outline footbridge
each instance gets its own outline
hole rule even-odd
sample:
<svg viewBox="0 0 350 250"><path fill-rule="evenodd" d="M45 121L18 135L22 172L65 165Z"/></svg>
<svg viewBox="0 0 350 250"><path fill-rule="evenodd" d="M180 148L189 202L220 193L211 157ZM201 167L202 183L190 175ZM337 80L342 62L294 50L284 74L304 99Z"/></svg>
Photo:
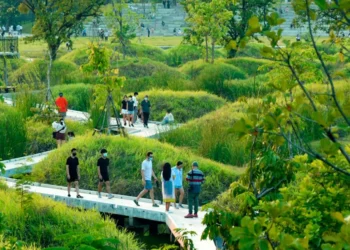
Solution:
<svg viewBox="0 0 350 250"><path fill-rule="evenodd" d="M177 209L171 208L171 213L166 213L163 204L158 207L153 207L150 199L141 198L139 202L141 207L137 207L133 201L135 197L114 194L113 199L108 199L106 193L102 193L102 198L98 198L98 194L97 191L85 190L80 190L80 194L85 198L81 199L74 198L74 190L72 193L72 198L67 196L67 187L38 183L32 183L23 186L28 192L35 193L54 200L58 202L64 202L67 206L88 209L93 209L100 212L124 216L128 217L132 220L136 218L165 223L171 232L171 236L179 237L180 236L176 229L183 229L196 232L196 235L188 237L193 241L195 248L199 250L203 249L207 250L216 249L214 242L209 240L202 240L200 239L205 227L202 223L202 221L206 213L199 211L198 218L186 219L184 217L188 212L187 208ZM16 188L16 181L17 180L5 177L0 177L10 188ZM179 243L183 246L183 242L178 238ZM155 202L159 204L161 202L157 201Z"/></svg>
<svg viewBox="0 0 350 250"><path fill-rule="evenodd" d="M40 183L32 183L27 185L24 185L27 191L41 195L66 204L71 207L77 207L85 209L94 209L101 212L129 217L131 220L135 218L164 223L166 224L170 231L172 236L180 236L176 229L183 229L187 231L192 231L196 232L196 236L188 236L193 242L196 249L201 250L207 250L216 249L214 242L207 240L202 241L200 238L205 228L202 222L206 212L198 212L198 218L186 219L184 217L188 212L187 208L177 209L172 208L172 213L165 213L165 206L153 207L150 199L140 199L140 207L136 206L133 201L135 197L114 194L114 199L108 199L105 193L102 198L98 198L97 192L89 190L79 190L84 199L78 199L73 196L67 198L67 188L63 186L58 186ZM21 173L30 173L34 165L40 162L55 150L44 152L37 154L9 160L1 161L5 166L5 172L0 178L11 188L16 188L16 179L8 178ZM132 128L126 127L128 134L132 136L147 137L151 138L156 136L163 132L176 128L176 126L160 126L155 123L150 123L148 128L144 128L142 123L138 123ZM83 122L89 120L89 114L74 110L70 110L66 113L68 118ZM13 105L12 100L5 97L5 102L10 105ZM112 119L111 123L116 123L116 119ZM183 245L182 241L178 240L181 245Z"/></svg>

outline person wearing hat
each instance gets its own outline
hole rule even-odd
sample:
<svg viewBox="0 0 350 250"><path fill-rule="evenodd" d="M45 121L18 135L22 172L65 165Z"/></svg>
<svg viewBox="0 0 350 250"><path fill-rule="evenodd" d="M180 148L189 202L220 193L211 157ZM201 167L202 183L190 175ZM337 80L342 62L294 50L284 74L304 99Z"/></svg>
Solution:
<svg viewBox="0 0 350 250"><path fill-rule="evenodd" d="M198 218L199 196L201 190L201 186L205 179L204 175L202 171L198 169L199 166L197 162L193 162L192 165L192 169L187 175L186 180L189 184L188 195L188 202L189 214L184 217L186 218ZM194 206L194 210L193 212L193 208Z"/></svg>
<svg viewBox="0 0 350 250"><path fill-rule="evenodd" d="M67 117L66 116L66 115L68 108L68 103L66 99L66 98L63 97L63 93L61 93L63 92L59 93L59 97L57 98L55 102L57 107L58 107L58 111L60 116L63 118Z"/></svg>

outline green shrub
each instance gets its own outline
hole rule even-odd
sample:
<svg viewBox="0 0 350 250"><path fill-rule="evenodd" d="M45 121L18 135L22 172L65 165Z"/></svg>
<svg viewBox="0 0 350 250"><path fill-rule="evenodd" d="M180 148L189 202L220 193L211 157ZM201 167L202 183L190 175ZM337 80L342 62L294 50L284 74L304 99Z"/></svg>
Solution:
<svg viewBox="0 0 350 250"><path fill-rule="evenodd" d="M139 98L141 102L145 95L148 95L151 102L152 107L151 114L151 119L154 120L161 121L165 115L167 110L171 109L174 116L176 122L182 123L192 119L200 117L207 113L215 110L220 107L224 105L225 101L217 96L200 91L201 92L179 91L171 91L152 90L148 91L139 93Z"/></svg>
<svg viewBox="0 0 350 250"><path fill-rule="evenodd" d="M262 59L251 58L247 57L237 57L239 58L228 59L222 60L226 63L234 66L240 69L244 72L249 76L254 76L262 73L264 73L258 70L260 66L266 65L272 62Z"/></svg>
<svg viewBox="0 0 350 250"><path fill-rule="evenodd" d="M228 80L239 79L246 79L246 75L239 69L231 65L226 64L222 63L217 63L219 64L214 64L206 67L201 71L199 75L196 79L197 87L198 89L203 90L216 94L220 96L224 96L228 86L224 83Z"/></svg>
<svg viewBox="0 0 350 250"><path fill-rule="evenodd" d="M143 248L137 242L133 235L117 229L115 223L110 219L104 218L96 211L86 211L79 209L74 209L66 206L65 204L53 201L35 194L31 195L32 200L27 199L24 205L21 201L28 197L22 197L21 194L11 189L4 189L3 186L0 190L0 209L5 229L4 236L9 238L14 237L29 244L34 244L38 247L44 248L47 247L64 246L70 249L77 249L80 244L79 239L88 235L96 239L114 238L118 240L120 249L138 249Z"/></svg>
<svg viewBox="0 0 350 250"><path fill-rule="evenodd" d="M69 145L65 145L51 154L43 161L35 166L32 175L35 180L41 182L59 185L66 185L65 178L65 168L62 167L70 153L71 148L77 148L81 171L80 187L85 189L96 190L97 186L96 179L97 178L96 165L100 149L105 147L108 151L111 162L110 167L109 166L112 192L118 194L135 196L140 192L142 188L140 168L142 162L145 158L145 154L149 151L153 152L155 157L153 166L156 176L160 175L162 163L167 161L174 165L178 160L184 161L185 171L189 171L191 162L195 160L199 162L200 168L206 176L206 180L200 197L202 201L207 202L212 200L219 194L228 188L231 182L236 179L242 170L229 166L220 164L200 157L185 150L177 149L169 145L160 143L157 140L132 137L128 138L108 136L102 136L96 137L86 136L74 139ZM156 198L161 199L159 190L157 190Z"/></svg>
<svg viewBox="0 0 350 250"><path fill-rule="evenodd" d="M27 141L23 143L26 144L26 154L29 155L51 150L56 148L56 140L52 138L53 129L51 125L46 123L36 121L32 119L26 121ZM88 132L93 132L90 129L91 125L73 121L66 119L67 131L70 132L70 131L74 132L76 136L83 135Z"/></svg>
<svg viewBox="0 0 350 250"><path fill-rule="evenodd" d="M52 88L52 91L54 98L58 97L58 93L62 92L67 100L69 105L69 108L74 110L85 111L85 112L89 111L90 107L90 102L92 95L93 89L93 85L84 84L82 83L77 83L79 84L59 85L58 85Z"/></svg>
<svg viewBox="0 0 350 250"><path fill-rule="evenodd" d="M0 102L0 158L4 160L23 156L25 149L26 134L25 123L21 113L14 108L6 105Z"/></svg>

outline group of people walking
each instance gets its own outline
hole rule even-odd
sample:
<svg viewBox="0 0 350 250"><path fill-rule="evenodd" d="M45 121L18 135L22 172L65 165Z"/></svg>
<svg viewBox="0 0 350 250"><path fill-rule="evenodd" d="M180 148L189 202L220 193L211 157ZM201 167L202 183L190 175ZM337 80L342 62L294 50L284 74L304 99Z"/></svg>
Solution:
<svg viewBox="0 0 350 250"><path fill-rule="evenodd" d="M183 184L183 162L179 161L173 168L169 162L163 164L160 178L162 185L162 193L163 201L165 204L165 211L171 214L170 207L173 202L175 209L185 208L182 203L185 195ZM203 172L199 169L199 165L197 162L193 162L191 171L187 173L186 180L189 184L188 193L188 208L189 212L184 218L198 218L199 196L201 190L201 186L205 179ZM159 185L159 181L153 169L153 153L147 151L146 158L141 165L141 172L143 189L133 202L138 206L140 206L139 201L145 194L149 193L151 198L153 207L159 207L154 198L153 180ZM109 173L109 167L110 161L108 157L108 153L106 149L101 149L99 158L96 165L97 169L96 174L98 178L98 197L102 199L102 195L101 195L103 184L105 184L108 195L107 194L108 199L112 199L114 197L111 193ZM79 183L80 177L79 160L77 156L77 151L74 147L71 151L71 156L68 157L66 161L66 177L68 185L68 197L71 197L71 187L74 182L76 192L76 197L80 199L84 197L79 194ZM179 202L177 206L176 199L179 194Z"/></svg>
<svg viewBox="0 0 350 250"><path fill-rule="evenodd" d="M185 192L183 186L183 162L179 161L173 168L169 162L164 163L162 167L161 177L163 202L165 203L165 208L166 212L170 213L170 207L173 202L175 209L184 208L182 204ZM192 170L186 175L186 180L189 184L188 195L188 208L189 212L184 218L198 218L199 196L201 190L201 186L205 179L203 172L199 168L199 164L196 162L192 162ZM158 179L153 170L153 152L147 152L146 159L142 162L141 169L142 183L144 187L137 197L133 202L138 206L140 206L139 201L143 196L149 192L152 201L153 207L158 207L154 199L154 194L152 178L158 183ZM179 203L177 207L176 200L178 194L179 196Z"/></svg>
<svg viewBox="0 0 350 250"><path fill-rule="evenodd" d="M145 128L148 128L148 123L150 115L151 108L151 104L149 100L147 94L141 102L139 110L139 103L137 98L138 96L138 92L134 92L134 96L130 95L130 96L125 95L121 103L121 113L123 117L124 126L126 126L128 121L129 128L130 127L134 127L134 125L137 121L137 120L139 116L142 120Z"/></svg>

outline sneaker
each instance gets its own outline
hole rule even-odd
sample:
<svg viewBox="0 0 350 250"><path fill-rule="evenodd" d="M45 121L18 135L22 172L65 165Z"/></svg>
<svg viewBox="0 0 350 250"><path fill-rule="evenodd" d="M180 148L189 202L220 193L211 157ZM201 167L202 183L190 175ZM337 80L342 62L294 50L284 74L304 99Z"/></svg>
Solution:
<svg viewBox="0 0 350 250"><path fill-rule="evenodd" d="M79 195L77 195L77 198L83 198L83 196Z"/></svg>
<svg viewBox="0 0 350 250"><path fill-rule="evenodd" d="M134 203L138 206L140 206L137 200L134 200Z"/></svg>
<svg viewBox="0 0 350 250"><path fill-rule="evenodd" d="M155 202L153 205L153 207L159 207L159 204L158 206Z"/></svg>
<svg viewBox="0 0 350 250"><path fill-rule="evenodd" d="M108 194L108 199L112 199L114 196L112 194Z"/></svg>
<svg viewBox="0 0 350 250"><path fill-rule="evenodd" d="M134 124L131 124L132 127L134 127Z"/></svg>
<svg viewBox="0 0 350 250"><path fill-rule="evenodd" d="M185 207L181 204L179 204L179 207L183 208Z"/></svg>
<svg viewBox="0 0 350 250"><path fill-rule="evenodd" d="M198 218L198 214L194 214L193 217L194 218Z"/></svg>
<svg viewBox="0 0 350 250"><path fill-rule="evenodd" d="M193 218L193 215L191 214L187 214L189 215L184 216L184 218Z"/></svg>
<svg viewBox="0 0 350 250"><path fill-rule="evenodd" d="M175 208L178 209L179 209L179 205L175 205Z"/></svg>
<svg viewBox="0 0 350 250"><path fill-rule="evenodd" d="M68 193L68 197L71 197L70 193L69 195Z"/></svg>
<svg viewBox="0 0 350 250"><path fill-rule="evenodd" d="M102 197L101 193L98 193L98 198L102 198Z"/></svg>

